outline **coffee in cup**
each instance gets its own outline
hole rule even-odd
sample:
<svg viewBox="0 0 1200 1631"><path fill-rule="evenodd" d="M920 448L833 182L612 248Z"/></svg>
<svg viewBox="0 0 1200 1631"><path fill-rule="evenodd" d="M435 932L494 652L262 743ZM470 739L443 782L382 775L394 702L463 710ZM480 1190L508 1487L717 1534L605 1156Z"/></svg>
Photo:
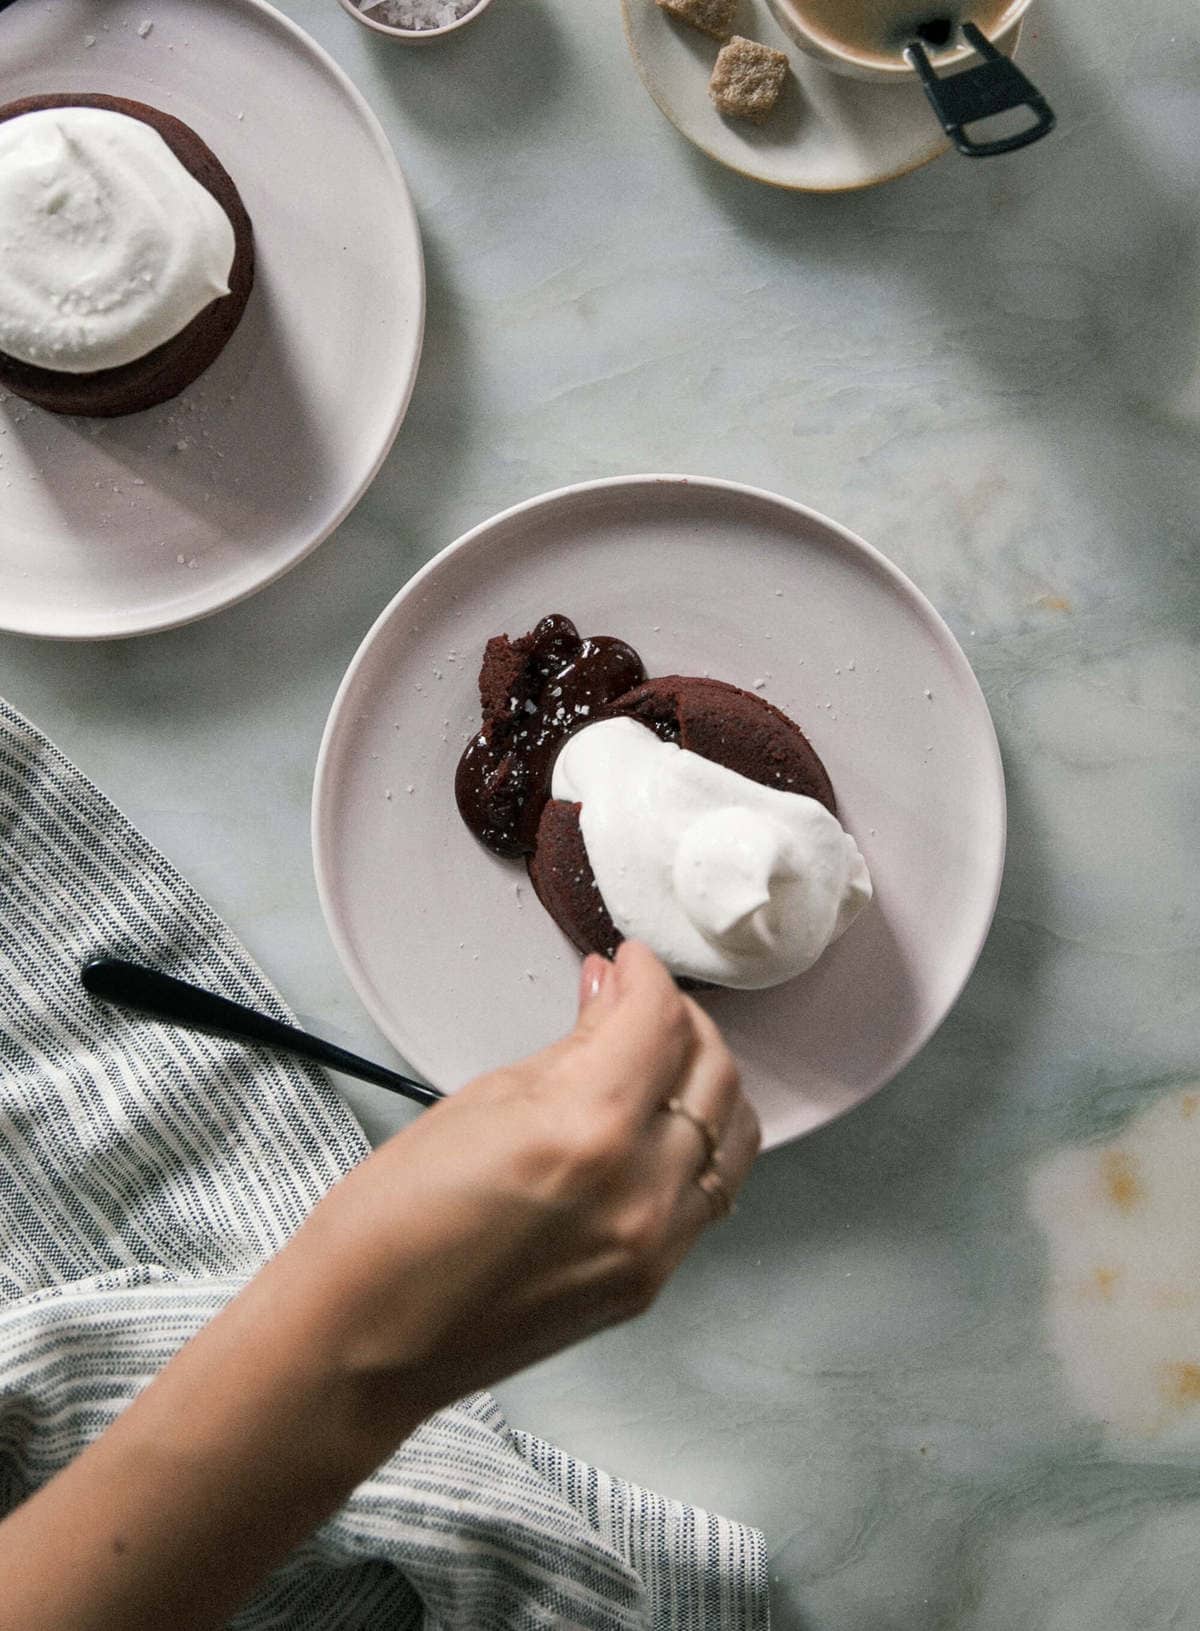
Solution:
<svg viewBox="0 0 1200 1631"><path fill-rule="evenodd" d="M938 66L950 65L970 54L961 34L962 23L973 23L988 40L1010 43L1018 22L1031 0L769 0L778 21L799 46L835 70L855 77L889 79L897 76L910 77L914 71L904 52L916 39Z"/></svg>

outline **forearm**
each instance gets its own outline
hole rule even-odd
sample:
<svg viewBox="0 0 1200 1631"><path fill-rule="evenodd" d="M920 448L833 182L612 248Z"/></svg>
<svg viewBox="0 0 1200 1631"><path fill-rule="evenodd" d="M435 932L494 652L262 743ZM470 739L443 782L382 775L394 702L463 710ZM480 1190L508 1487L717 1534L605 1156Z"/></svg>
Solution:
<svg viewBox="0 0 1200 1631"><path fill-rule="evenodd" d="M585 1009L572 1035L518 1065L483 1076L424 1114L341 1181L249 1288L184 1349L99 1440L0 1527L0 1631L201 1631L222 1626L257 1583L434 1409L616 1321L641 1312L714 1212L698 1177L697 1125L719 1129L723 1186L735 1195L759 1147L758 1121L738 1090L736 1069L711 1022L683 997L647 949L626 941L612 964L584 963ZM663 1114L686 1097L692 1114Z"/></svg>
<svg viewBox="0 0 1200 1631"><path fill-rule="evenodd" d="M62 1472L0 1524L0 1628L39 1631L198 1631L222 1626L258 1583L376 1467L426 1412L391 1390L381 1398L343 1362L347 1340L319 1225L302 1234L233 1302L175 1357L112 1426Z"/></svg>

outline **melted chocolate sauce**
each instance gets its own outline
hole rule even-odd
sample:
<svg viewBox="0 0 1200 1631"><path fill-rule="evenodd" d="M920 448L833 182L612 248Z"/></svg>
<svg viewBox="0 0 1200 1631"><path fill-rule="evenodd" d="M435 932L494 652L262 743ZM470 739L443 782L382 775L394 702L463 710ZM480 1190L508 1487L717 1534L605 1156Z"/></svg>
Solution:
<svg viewBox="0 0 1200 1631"><path fill-rule="evenodd" d="M481 729L464 751L456 773L455 794L462 819L483 844L500 855L513 856L533 852L541 813L549 796L554 759L566 738L602 715L610 703L646 679L641 657L625 642L608 636L580 637L574 623L558 613L542 619L531 633L516 641L490 642L479 681L485 709ZM508 694L489 710L486 699L506 667Z"/></svg>

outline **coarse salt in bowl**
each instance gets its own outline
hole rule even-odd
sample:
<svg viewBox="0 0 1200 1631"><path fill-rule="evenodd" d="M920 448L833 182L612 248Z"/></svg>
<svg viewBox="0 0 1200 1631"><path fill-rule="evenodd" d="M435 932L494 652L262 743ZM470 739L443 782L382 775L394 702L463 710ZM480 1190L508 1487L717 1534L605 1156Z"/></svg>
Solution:
<svg viewBox="0 0 1200 1631"><path fill-rule="evenodd" d="M490 5L491 0L365 0L361 4L356 0L339 0L342 7L358 21L378 33L404 41L422 43L445 37L472 21Z"/></svg>

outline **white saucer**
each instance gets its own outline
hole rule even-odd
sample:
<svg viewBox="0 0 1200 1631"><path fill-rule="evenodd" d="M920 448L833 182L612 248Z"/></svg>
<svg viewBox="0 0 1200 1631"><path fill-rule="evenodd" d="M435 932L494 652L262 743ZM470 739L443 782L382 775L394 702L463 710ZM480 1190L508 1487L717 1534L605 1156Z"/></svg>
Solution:
<svg viewBox="0 0 1200 1631"><path fill-rule="evenodd" d="M708 81L719 43L689 27L675 22L652 0L622 0L626 37L642 82L661 110L686 138L716 161L741 174L789 190L836 193L872 186L908 173L946 152L949 146L917 81L894 84L857 80L831 72L801 51L776 23L765 0L741 0L734 30L788 54L792 72L778 105L763 126L721 116L708 97ZM1017 37L1015 32L1002 42L1011 51Z"/></svg>
<svg viewBox="0 0 1200 1631"><path fill-rule="evenodd" d="M992 920L1002 869L1005 821L1003 778L994 730L981 691L959 646L929 603L893 565L842 527L791 501L730 482L646 475L589 483L540 497L485 522L438 556L398 594L367 635L340 688L325 731L314 788L314 855L318 889L333 940L365 1005L399 1051L437 1086L451 1090L476 1073L545 1045L573 1021L579 958L533 896L522 866L486 853L459 821L452 783L461 749L479 726L477 675L485 639L501 631L520 635L551 610L569 614L584 633L619 633L639 649L651 674L703 672L760 692L799 721L829 769L844 822L857 838L873 874L877 899L808 975L770 991L713 993L702 999L725 1029L773 1145L811 1130L871 1095L913 1055L946 1015L971 970Z"/></svg>
<svg viewBox="0 0 1200 1631"><path fill-rule="evenodd" d="M74 639L125 636L187 623L245 597L278 577L321 542L353 507L383 460L403 418L417 368L423 328L424 280L418 227L405 182L376 118L346 77L308 37L261 0L22 0L1 18L0 102L51 91L94 90L144 100L184 119L210 145L236 181L255 226L257 281L241 325L215 364L179 398L149 412L108 420L59 417L10 397L0 405L0 627L24 633Z"/></svg>

